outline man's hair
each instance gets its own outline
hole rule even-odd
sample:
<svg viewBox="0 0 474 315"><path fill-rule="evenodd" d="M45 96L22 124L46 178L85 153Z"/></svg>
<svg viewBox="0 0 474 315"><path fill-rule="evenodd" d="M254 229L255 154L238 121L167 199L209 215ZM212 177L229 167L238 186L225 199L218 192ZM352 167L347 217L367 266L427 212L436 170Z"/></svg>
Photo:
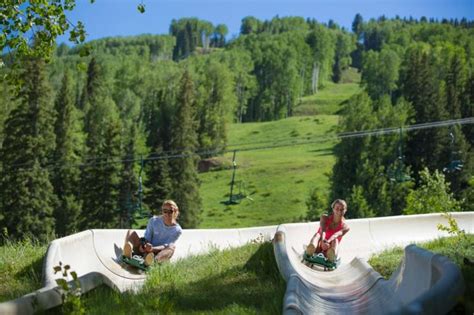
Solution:
<svg viewBox="0 0 474 315"><path fill-rule="evenodd" d="M176 202L175 202L172 200L166 200L162 203L162 207L166 205L171 205L173 209L179 211L179 207L177 206Z"/></svg>

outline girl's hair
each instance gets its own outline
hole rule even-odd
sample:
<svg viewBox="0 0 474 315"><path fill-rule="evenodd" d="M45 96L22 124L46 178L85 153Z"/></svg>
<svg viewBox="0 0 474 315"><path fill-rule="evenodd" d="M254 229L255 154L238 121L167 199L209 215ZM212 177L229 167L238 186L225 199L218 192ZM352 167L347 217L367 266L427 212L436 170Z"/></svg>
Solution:
<svg viewBox="0 0 474 315"><path fill-rule="evenodd" d="M162 204L162 208L166 205L170 205L174 211L173 212L173 218L176 219L178 218L179 214L179 208L176 203L175 201L171 200L164 200Z"/></svg>
<svg viewBox="0 0 474 315"><path fill-rule="evenodd" d="M347 204L345 200L341 199L336 199L336 201L335 199L331 205L332 210L336 204L341 204L343 206L344 210L345 213L347 210Z"/></svg>

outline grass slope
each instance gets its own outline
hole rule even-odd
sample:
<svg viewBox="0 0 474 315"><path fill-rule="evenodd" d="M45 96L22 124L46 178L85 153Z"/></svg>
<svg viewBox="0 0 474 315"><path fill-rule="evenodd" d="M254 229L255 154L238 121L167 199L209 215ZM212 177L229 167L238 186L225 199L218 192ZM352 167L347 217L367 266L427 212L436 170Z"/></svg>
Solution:
<svg viewBox="0 0 474 315"><path fill-rule="evenodd" d="M136 294L129 293L121 294L105 286L100 287L85 294L81 299L87 314L145 314L149 313L178 314L277 314L281 312L284 293L286 286L278 271L271 242L262 244L251 244L235 249L220 251L216 250L206 255L190 257L173 264L156 265L151 270L144 288ZM0 247L2 289L0 293L0 301L12 299L40 288L41 258L45 252L46 246L28 243L12 243ZM464 258L474 261L474 235L470 234L461 243L457 237L442 238L429 242L416 245L447 256L461 268L467 288L463 300L452 312L471 314L474 310L474 266L464 263ZM374 256L369 261L373 268L387 278L392 274L400 263L403 256L403 249L393 248ZM48 314L61 313L61 308L46 311Z"/></svg>
<svg viewBox="0 0 474 315"><path fill-rule="evenodd" d="M341 107L346 101L349 98L356 93L358 93L361 89L358 83L353 83L335 84L330 82L315 95L303 97L298 105L294 110L294 115L298 116L324 114L337 114Z"/></svg>
<svg viewBox="0 0 474 315"><path fill-rule="evenodd" d="M416 245L431 251L448 257L460 267L466 287L464 296L449 314L474 314L474 265L471 264L474 262L474 234L468 234L464 237L449 237L436 239L430 242L418 243ZM404 250L400 247L396 247L384 251L370 258L369 263L372 267L384 277L388 279L393 272L397 269L404 254ZM470 263L465 262L466 258Z"/></svg>
<svg viewBox="0 0 474 315"><path fill-rule="evenodd" d="M206 255L191 257L173 264L156 265L151 270L144 288L136 295L131 293L121 294L103 286L86 294L83 301L88 314L109 314L113 308L113 314L142 314L146 313L175 314L277 314L281 312L283 298L286 286L278 271L274 257L272 244L267 242L263 244L249 244L237 249L220 251L216 250Z"/></svg>
<svg viewBox="0 0 474 315"><path fill-rule="evenodd" d="M3 246L0 246L0 302L11 300L41 288L42 266L43 258L46 252L47 245L43 245L27 240L20 242L11 242L7 241Z"/></svg>
<svg viewBox="0 0 474 315"><path fill-rule="evenodd" d="M229 200L230 186L232 175L232 152L225 154L221 159L227 168L199 174L201 185L200 192L203 203L200 228L214 228L258 226L300 221L307 211L305 203L311 189L316 188L326 192L329 188L329 176L335 161L332 151L336 142L322 139L336 133L339 116L335 114L340 108L342 103L360 90L355 82L345 84L328 84L326 88L314 96L305 98L304 102L310 108L318 108L321 101L328 105L330 114L323 114L308 116L300 116L269 122L235 124L229 125L228 136L229 150L237 150L236 157L237 170L235 179L234 194L242 193L249 196L251 200L246 198L236 205L227 205L223 203ZM311 142L310 144L296 145L302 142Z"/></svg>

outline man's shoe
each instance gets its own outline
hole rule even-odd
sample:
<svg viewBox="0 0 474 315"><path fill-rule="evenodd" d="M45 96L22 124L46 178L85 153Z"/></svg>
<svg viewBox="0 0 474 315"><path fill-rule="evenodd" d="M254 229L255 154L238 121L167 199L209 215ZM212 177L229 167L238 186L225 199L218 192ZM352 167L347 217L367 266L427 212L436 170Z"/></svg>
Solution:
<svg viewBox="0 0 474 315"><path fill-rule="evenodd" d="M154 254L152 253L148 253L144 258L144 262L145 266L149 266L153 264L154 260Z"/></svg>
<svg viewBox="0 0 474 315"><path fill-rule="evenodd" d="M128 242L126 243L125 244L123 250L123 256L130 258L132 258L132 251L133 253L132 245Z"/></svg>

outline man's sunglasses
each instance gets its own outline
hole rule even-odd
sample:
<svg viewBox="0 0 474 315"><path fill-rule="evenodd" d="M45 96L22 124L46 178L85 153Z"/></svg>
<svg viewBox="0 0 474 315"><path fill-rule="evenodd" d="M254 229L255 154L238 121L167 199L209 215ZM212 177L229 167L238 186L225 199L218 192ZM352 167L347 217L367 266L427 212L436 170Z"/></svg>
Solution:
<svg viewBox="0 0 474 315"><path fill-rule="evenodd" d="M162 212L168 214L172 214L173 212L173 210L171 209L162 209Z"/></svg>

